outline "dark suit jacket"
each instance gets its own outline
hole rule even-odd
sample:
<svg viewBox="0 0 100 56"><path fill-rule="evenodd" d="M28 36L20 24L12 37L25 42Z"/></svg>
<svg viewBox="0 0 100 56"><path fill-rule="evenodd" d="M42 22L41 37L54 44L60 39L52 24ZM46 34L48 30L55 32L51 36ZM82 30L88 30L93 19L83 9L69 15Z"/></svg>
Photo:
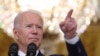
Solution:
<svg viewBox="0 0 100 56"><path fill-rule="evenodd" d="M80 39L75 45L68 44L66 41L66 47L67 45L66 49L67 47L69 54L68 56L87 56L87 54L81 41ZM40 51L38 55L39 56L44 56ZM59 54L59 56L60 56L60 55Z"/></svg>
<svg viewBox="0 0 100 56"><path fill-rule="evenodd" d="M87 54L81 41L80 39L75 45L73 45L66 43L69 54L69 56L87 56Z"/></svg>

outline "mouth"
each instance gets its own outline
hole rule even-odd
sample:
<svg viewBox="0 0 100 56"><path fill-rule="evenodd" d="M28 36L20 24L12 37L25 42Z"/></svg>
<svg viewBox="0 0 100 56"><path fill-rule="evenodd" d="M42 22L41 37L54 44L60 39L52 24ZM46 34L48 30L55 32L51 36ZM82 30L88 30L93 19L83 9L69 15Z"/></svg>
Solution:
<svg viewBox="0 0 100 56"><path fill-rule="evenodd" d="M38 39L36 38L30 38L28 39L34 42L38 41Z"/></svg>

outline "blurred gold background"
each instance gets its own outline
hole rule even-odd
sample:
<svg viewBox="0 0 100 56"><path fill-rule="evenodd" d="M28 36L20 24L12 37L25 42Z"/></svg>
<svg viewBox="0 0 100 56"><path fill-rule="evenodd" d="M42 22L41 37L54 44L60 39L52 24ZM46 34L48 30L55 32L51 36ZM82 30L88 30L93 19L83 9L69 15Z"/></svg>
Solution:
<svg viewBox="0 0 100 56"><path fill-rule="evenodd" d="M88 54L88 56L100 56L100 43L99 45L100 41L100 15L99 17L100 13L100 9L99 7L100 5L99 0L0 0L0 56L8 56L8 50L11 43L15 42L14 39L13 32L12 34L13 22L14 18L19 11L21 11L29 9L33 9L37 10L41 12L44 19L45 24L44 25L44 38L42 44L40 48L45 55L46 56L48 56L50 54L64 54L64 56L67 56L68 54L67 50L66 49L65 43L62 32L61 31L59 28L59 23L63 20L64 20L65 17L67 13L70 9L74 9L74 12L72 16L74 17L78 25L77 32L79 35L83 43Z"/></svg>

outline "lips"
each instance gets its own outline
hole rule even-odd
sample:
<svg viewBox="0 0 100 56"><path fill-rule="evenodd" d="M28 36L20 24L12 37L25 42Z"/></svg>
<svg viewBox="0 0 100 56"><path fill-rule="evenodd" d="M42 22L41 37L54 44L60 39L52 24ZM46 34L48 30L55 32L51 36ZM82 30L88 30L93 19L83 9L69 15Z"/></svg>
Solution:
<svg viewBox="0 0 100 56"><path fill-rule="evenodd" d="M29 40L36 41L38 41L38 38L29 38Z"/></svg>

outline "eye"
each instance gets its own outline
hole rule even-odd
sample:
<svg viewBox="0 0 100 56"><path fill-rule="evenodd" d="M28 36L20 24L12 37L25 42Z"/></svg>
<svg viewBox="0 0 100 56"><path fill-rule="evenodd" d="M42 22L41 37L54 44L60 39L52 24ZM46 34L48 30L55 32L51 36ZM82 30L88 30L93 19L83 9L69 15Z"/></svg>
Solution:
<svg viewBox="0 0 100 56"><path fill-rule="evenodd" d="M42 29L42 26L39 25L36 27Z"/></svg>
<svg viewBox="0 0 100 56"><path fill-rule="evenodd" d="M32 27L32 25L28 25L25 27Z"/></svg>

